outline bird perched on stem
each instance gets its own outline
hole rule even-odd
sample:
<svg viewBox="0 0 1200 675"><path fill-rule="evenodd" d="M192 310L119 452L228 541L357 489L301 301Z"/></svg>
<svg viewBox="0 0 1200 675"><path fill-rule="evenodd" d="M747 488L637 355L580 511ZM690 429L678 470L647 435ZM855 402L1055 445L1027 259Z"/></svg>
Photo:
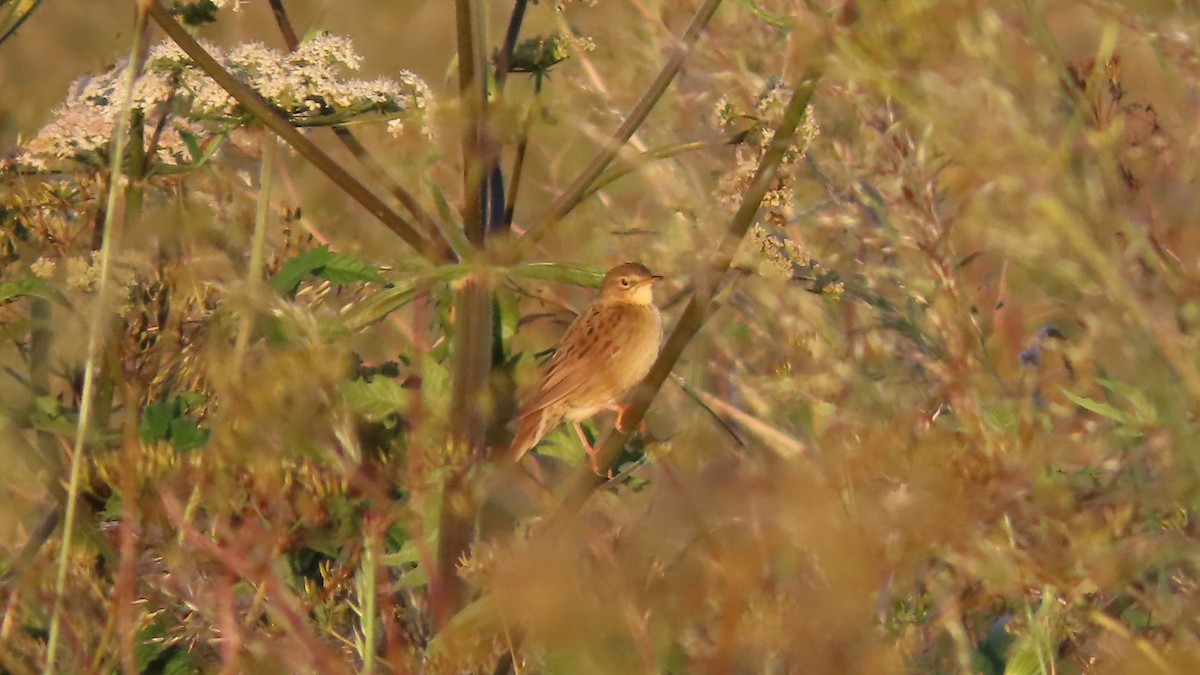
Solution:
<svg viewBox="0 0 1200 675"><path fill-rule="evenodd" d="M578 423L617 402L646 376L658 355L662 339L661 315L653 302L653 284L663 278L639 263L627 262L611 269L605 276L599 296L568 328L541 379L528 395L517 415L518 427L509 452L515 462L566 419L572 422L590 456L595 454Z"/></svg>

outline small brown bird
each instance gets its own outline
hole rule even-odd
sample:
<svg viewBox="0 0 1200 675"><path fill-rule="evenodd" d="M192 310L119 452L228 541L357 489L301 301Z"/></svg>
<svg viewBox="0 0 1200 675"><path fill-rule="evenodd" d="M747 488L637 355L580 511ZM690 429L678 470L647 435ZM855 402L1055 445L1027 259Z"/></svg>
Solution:
<svg viewBox="0 0 1200 675"><path fill-rule="evenodd" d="M573 422L589 453L593 452L583 435L579 422L610 406L626 394L646 376L658 355L662 338L661 316L653 301L652 285L663 278L639 263L628 262L612 268L605 276L599 297L569 326L544 375L527 397L517 415L518 428L509 451L515 462L565 419Z"/></svg>

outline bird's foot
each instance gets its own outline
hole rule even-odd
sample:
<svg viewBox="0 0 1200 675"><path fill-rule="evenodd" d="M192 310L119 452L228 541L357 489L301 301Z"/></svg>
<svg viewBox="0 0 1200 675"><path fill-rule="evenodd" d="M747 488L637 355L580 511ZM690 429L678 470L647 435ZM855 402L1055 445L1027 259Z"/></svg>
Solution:
<svg viewBox="0 0 1200 675"><path fill-rule="evenodd" d="M593 472L598 476L604 477L598 462L598 450L590 443L579 422L575 422L574 427L581 443L587 456ZM614 476L610 468L607 472L607 478L611 478Z"/></svg>

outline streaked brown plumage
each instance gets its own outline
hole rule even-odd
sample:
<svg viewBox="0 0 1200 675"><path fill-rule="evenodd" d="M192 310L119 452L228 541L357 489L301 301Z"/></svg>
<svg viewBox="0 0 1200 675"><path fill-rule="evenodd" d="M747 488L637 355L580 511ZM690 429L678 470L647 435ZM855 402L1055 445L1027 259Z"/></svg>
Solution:
<svg viewBox="0 0 1200 675"><path fill-rule="evenodd" d="M652 285L661 278L639 263L628 262L613 268L606 274L599 297L570 325L540 381L530 392L518 414L518 428L509 450L514 462L539 443L545 435L565 420L576 422L588 418L620 399L645 377L658 354L662 338L661 317L653 302Z"/></svg>

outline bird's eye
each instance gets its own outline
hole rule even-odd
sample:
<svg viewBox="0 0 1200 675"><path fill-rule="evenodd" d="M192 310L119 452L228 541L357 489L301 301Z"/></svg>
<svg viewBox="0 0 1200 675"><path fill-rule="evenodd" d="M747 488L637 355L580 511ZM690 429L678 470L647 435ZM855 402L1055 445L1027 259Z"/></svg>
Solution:
<svg viewBox="0 0 1200 675"><path fill-rule="evenodd" d="M631 284L630 280L627 278L621 278L619 284L624 288L628 288Z"/></svg>

